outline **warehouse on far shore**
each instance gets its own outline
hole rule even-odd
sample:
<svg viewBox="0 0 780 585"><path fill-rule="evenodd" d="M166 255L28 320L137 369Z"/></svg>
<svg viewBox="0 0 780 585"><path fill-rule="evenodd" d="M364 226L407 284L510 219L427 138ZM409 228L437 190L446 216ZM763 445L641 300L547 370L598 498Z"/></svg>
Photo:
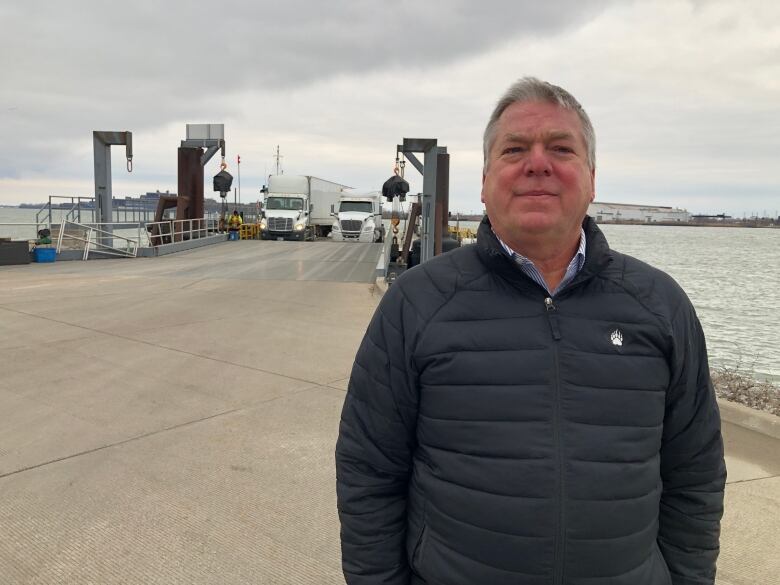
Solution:
<svg viewBox="0 0 780 585"><path fill-rule="evenodd" d="M657 206L600 202L594 202L589 205L588 215L594 218L599 223L620 223L624 222L639 223L686 223L690 221L691 217L690 213L684 209L662 206Z"/></svg>

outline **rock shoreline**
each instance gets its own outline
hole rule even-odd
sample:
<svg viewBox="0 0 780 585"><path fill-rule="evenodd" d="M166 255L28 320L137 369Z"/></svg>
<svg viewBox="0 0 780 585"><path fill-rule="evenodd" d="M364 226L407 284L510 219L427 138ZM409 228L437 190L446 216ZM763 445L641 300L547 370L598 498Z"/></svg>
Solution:
<svg viewBox="0 0 780 585"><path fill-rule="evenodd" d="M756 379L751 375L740 372L738 368L721 367L711 371L711 375L716 394L720 398L780 417L780 387L766 380L762 381Z"/></svg>

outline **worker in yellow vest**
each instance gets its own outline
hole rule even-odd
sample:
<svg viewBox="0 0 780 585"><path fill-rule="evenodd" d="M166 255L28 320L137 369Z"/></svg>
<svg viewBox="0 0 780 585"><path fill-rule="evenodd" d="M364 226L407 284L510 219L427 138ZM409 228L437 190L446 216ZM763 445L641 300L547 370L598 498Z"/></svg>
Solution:
<svg viewBox="0 0 780 585"><path fill-rule="evenodd" d="M242 224L242 219L237 210L234 210L232 214L228 220L228 227L229 235L230 239L236 240L240 238L238 233L240 228Z"/></svg>
<svg viewBox="0 0 780 585"><path fill-rule="evenodd" d="M232 214L228 220L228 227L229 231L238 231L243 222L237 210L234 210Z"/></svg>

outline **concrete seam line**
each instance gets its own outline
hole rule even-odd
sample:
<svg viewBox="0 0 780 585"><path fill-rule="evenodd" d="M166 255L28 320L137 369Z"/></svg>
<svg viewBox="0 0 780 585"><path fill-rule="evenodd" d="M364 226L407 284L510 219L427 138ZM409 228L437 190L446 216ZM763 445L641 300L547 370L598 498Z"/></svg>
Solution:
<svg viewBox="0 0 780 585"><path fill-rule="evenodd" d="M319 384L314 380L310 380L287 375L226 360L187 351L122 335L59 320L5 307L0 307L1 309L18 314L57 323L127 341L136 343L202 359L246 369L251 371L274 375L276 376L309 384Z"/></svg>
<svg viewBox="0 0 780 585"><path fill-rule="evenodd" d="M761 411L733 402L718 398L717 400L721 415L721 419L746 429L772 437L776 439L780 439L780 417L767 412Z"/></svg>
<svg viewBox="0 0 780 585"><path fill-rule="evenodd" d="M778 478L780 475L775 474L775 475L768 476L748 479L736 480L731 482L727 481L726 484L728 486L753 482L765 480Z"/></svg>
<svg viewBox="0 0 780 585"><path fill-rule="evenodd" d="M97 447L30 466L5 473L0 475L0 479L56 463L69 460L74 458L119 446L142 439L205 421L243 410L243 407L218 413L194 420L185 422L132 437L113 443Z"/></svg>
<svg viewBox="0 0 780 585"><path fill-rule="evenodd" d="M40 463L0 475L0 479L17 474L39 468L47 465L64 461L103 450L122 445L170 431L203 422L226 415L241 412L255 407L262 404L267 404L275 401L284 399L290 396L299 394L323 387L315 384L291 392L264 400L259 400L243 406L204 417L181 423L132 437L112 443Z"/></svg>

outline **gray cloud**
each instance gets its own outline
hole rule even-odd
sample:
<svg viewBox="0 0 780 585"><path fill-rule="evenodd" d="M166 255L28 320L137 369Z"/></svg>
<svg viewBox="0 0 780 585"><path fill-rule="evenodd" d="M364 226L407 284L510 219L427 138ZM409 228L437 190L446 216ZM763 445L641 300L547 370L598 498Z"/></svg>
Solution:
<svg viewBox="0 0 780 585"><path fill-rule="evenodd" d="M218 3L164 2L142 0L129 3L80 2L19 3L4 9L3 55L10 56L5 81L19 88L77 93L93 87L118 97L145 92L147 83L163 85L168 91L178 95L207 91L209 80L222 77L220 89L262 88L268 85L299 85L340 73L352 73L402 65L426 67L477 53L518 36L555 34L592 16L607 3L570 0L553 3L502 1L476 3L466 0L415 2L407 0L391 3L372 1L336 0L328 2L302 1L244 3L233 0Z"/></svg>
<svg viewBox="0 0 780 585"><path fill-rule="evenodd" d="M464 209L479 209L480 135L493 102L514 78L529 73L565 86L582 101L595 123L599 142L597 186L600 199L688 206L704 210L728 208L739 214L744 206L770 207L780 182L774 157L779 144L778 38L772 26L780 17L778 5L755 0L742 7L725 0L644 2L409 2L337 1L309 5L299 1L244 6L234 2L193 7L183 2L153 4L144 0L123 5L92 2L0 5L0 61L3 81L0 85L0 202L27 200L12 190L40 193L65 189L90 192L93 129L133 130L136 142L136 172L129 176L117 168L114 179L126 195L148 188L175 189L175 150L187 122L225 122L230 156L241 153L245 189L258 187L270 166L272 148L281 143L286 172L316 174L365 188L376 188L390 171L395 144L404 136L435 136L451 150L451 200Z"/></svg>
<svg viewBox="0 0 780 585"><path fill-rule="evenodd" d="M555 35L584 21L603 8L607 1L585 2L574 0L552 3L498 1L477 3L464 0L425 2L332 1L242 2L231 0L218 3L139 0L121 3L95 1L6 3L0 10L5 33L0 38L3 80L0 92L0 120L5 138L0 147L0 178L18 178L61 166L60 172L67 172L73 146L88 143L92 129L149 129L177 120L199 121L207 110L217 120L231 117L230 97L242 91L261 90L269 93L303 87L334 76L398 70L398 84L387 85L387 92L404 92L402 71L409 68L427 70L470 56L525 35Z"/></svg>

